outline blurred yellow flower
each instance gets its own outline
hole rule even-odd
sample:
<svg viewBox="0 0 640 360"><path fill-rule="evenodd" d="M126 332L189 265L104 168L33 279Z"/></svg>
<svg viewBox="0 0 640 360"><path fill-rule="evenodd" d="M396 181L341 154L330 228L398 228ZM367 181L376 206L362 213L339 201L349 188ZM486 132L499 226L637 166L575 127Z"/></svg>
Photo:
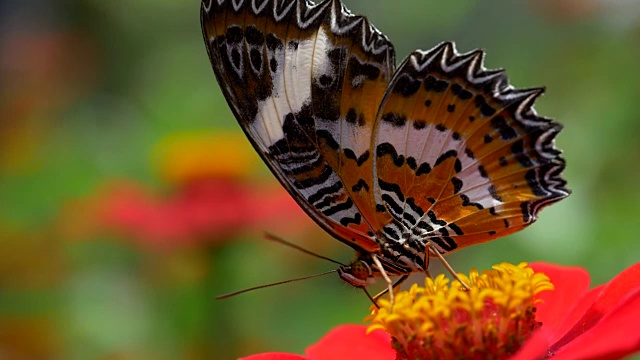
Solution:
<svg viewBox="0 0 640 360"><path fill-rule="evenodd" d="M242 178L255 170L259 163L259 158L243 134L238 131L214 131L208 132L175 133L159 142L154 153L156 166L163 180L175 185L185 184L195 180L211 178Z"/></svg>

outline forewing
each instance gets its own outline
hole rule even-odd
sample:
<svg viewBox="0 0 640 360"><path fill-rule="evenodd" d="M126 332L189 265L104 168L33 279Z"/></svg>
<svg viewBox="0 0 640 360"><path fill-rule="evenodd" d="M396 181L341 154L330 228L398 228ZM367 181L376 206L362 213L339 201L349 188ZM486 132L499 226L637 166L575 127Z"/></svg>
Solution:
<svg viewBox="0 0 640 360"><path fill-rule="evenodd" d="M417 237L430 240L442 253L491 240L518 230L534 222L540 209L567 196L566 182L560 176L566 164L553 144L561 125L537 115L533 107L534 100L543 93L543 89L516 90L509 85L502 70L485 70L482 65L484 53L480 50L461 55L457 54L452 43L444 43L427 52L417 51L410 55L398 69L388 89L378 114L375 129L375 183L376 202L394 217L394 221L385 226L385 232L393 241L402 242L401 233L411 232Z"/></svg>
<svg viewBox="0 0 640 360"><path fill-rule="evenodd" d="M394 69L394 51L389 41L364 18L351 15L339 1L325 1L316 5L308 1L243 0L205 0L202 5L201 19L204 38L215 74L234 115L260 155L283 185L310 216L337 239L370 252L378 249L371 223L376 220L375 205L371 192L373 171L370 151L371 135L376 112Z"/></svg>

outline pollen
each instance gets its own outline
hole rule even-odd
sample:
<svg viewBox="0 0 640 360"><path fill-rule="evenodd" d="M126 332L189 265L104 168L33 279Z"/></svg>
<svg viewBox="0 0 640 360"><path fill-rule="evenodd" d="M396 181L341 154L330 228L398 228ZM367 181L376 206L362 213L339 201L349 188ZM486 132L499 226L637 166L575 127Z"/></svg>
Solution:
<svg viewBox="0 0 640 360"><path fill-rule="evenodd" d="M397 359L506 359L516 353L532 332L543 325L535 319L537 299L535 295L546 290L553 290L553 286L546 274L534 272L526 263L517 264L502 263L480 273L474 269L469 275L459 274L460 279L470 286L468 290L457 280L451 281L443 275L426 279L424 288L415 284L407 291L397 292L393 307L387 299L378 300L379 308L372 306L372 313L364 320L372 322L368 330L382 329L392 336L392 344L398 355Z"/></svg>

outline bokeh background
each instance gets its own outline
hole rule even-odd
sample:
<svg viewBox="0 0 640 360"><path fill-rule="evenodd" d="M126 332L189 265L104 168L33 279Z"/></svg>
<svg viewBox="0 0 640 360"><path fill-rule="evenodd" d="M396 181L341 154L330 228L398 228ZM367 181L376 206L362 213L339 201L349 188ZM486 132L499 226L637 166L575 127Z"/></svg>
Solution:
<svg viewBox="0 0 640 360"><path fill-rule="evenodd" d="M0 3L0 359L227 359L262 351L300 352L337 324L362 322L370 304L364 295L331 276L254 292L222 301L213 300L221 293L333 269L334 265L262 239L265 229L312 250L347 263L353 251L328 236L305 217L256 156L232 116L215 81L201 37L198 1L4 0ZM486 66L507 68L512 83L519 87L547 85L547 95L538 102L537 111L566 125L558 140L568 162L566 176L574 195L543 212L539 221L524 232L451 255L450 260L458 271L487 268L497 262L544 261L583 266L591 272L594 284L606 281L639 258L640 150L640 2L633 0L525 0L478 1L402 0L396 1L344 0L355 13L363 13L394 41L399 60L415 48L429 48L444 40L455 40L462 52L481 47L487 50Z"/></svg>

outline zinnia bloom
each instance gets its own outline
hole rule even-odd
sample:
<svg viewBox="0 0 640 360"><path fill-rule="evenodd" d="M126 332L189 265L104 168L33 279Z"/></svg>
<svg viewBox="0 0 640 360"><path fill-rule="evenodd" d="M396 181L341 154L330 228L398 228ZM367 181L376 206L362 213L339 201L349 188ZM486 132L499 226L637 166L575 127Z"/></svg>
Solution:
<svg viewBox="0 0 640 360"><path fill-rule="evenodd" d="M491 270L480 273L473 271L467 276L460 276L472 288L466 292L457 281L450 282L442 276L425 280L425 287L413 286L411 290L397 293L392 311L390 301L379 300L380 309L372 308L371 326L345 325L332 330L316 344L307 349L305 356L279 353L271 353L249 356L247 360L277 360L402 359L461 358L484 359L617 359L640 350L640 333L635 325L640 319L640 263L625 270L608 283L589 290L589 274L583 269L541 263L512 265L507 263L497 265Z"/></svg>
<svg viewBox="0 0 640 360"><path fill-rule="evenodd" d="M308 224L302 220L294 223L304 225L291 227L291 219L303 219L305 216L288 194L279 185L267 186L251 183L242 183L222 178L193 181L175 190L173 194L161 195L152 193L140 185L122 183L109 187L96 207L102 227L119 234L126 235L139 242L156 246L183 246L189 243L217 240L248 230L258 232L267 227L272 231L288 234L303 230Z"/></svg>
<svg viewBox="0 0 640 360"><path fill-rule="evenodd" d="M68 233L79 233L79 238L89 238L103 232L114 233L150 247L166 248L219 241L244 231L260 232L265 229L284 235L294 234L305 231L312 223L287 192L275 182L271 184L258 183L247 180L248 175L255 170L258 158L250 148L237 145L247 141L241 133L218 132L214 133L176 134L162 141L155 152L155 165L167 188L159 192L133 181L111 181L87 198L71 205L67 216L62 216L61 227ZM247 151L233 150L241 148L247 148Z"/></svg>

